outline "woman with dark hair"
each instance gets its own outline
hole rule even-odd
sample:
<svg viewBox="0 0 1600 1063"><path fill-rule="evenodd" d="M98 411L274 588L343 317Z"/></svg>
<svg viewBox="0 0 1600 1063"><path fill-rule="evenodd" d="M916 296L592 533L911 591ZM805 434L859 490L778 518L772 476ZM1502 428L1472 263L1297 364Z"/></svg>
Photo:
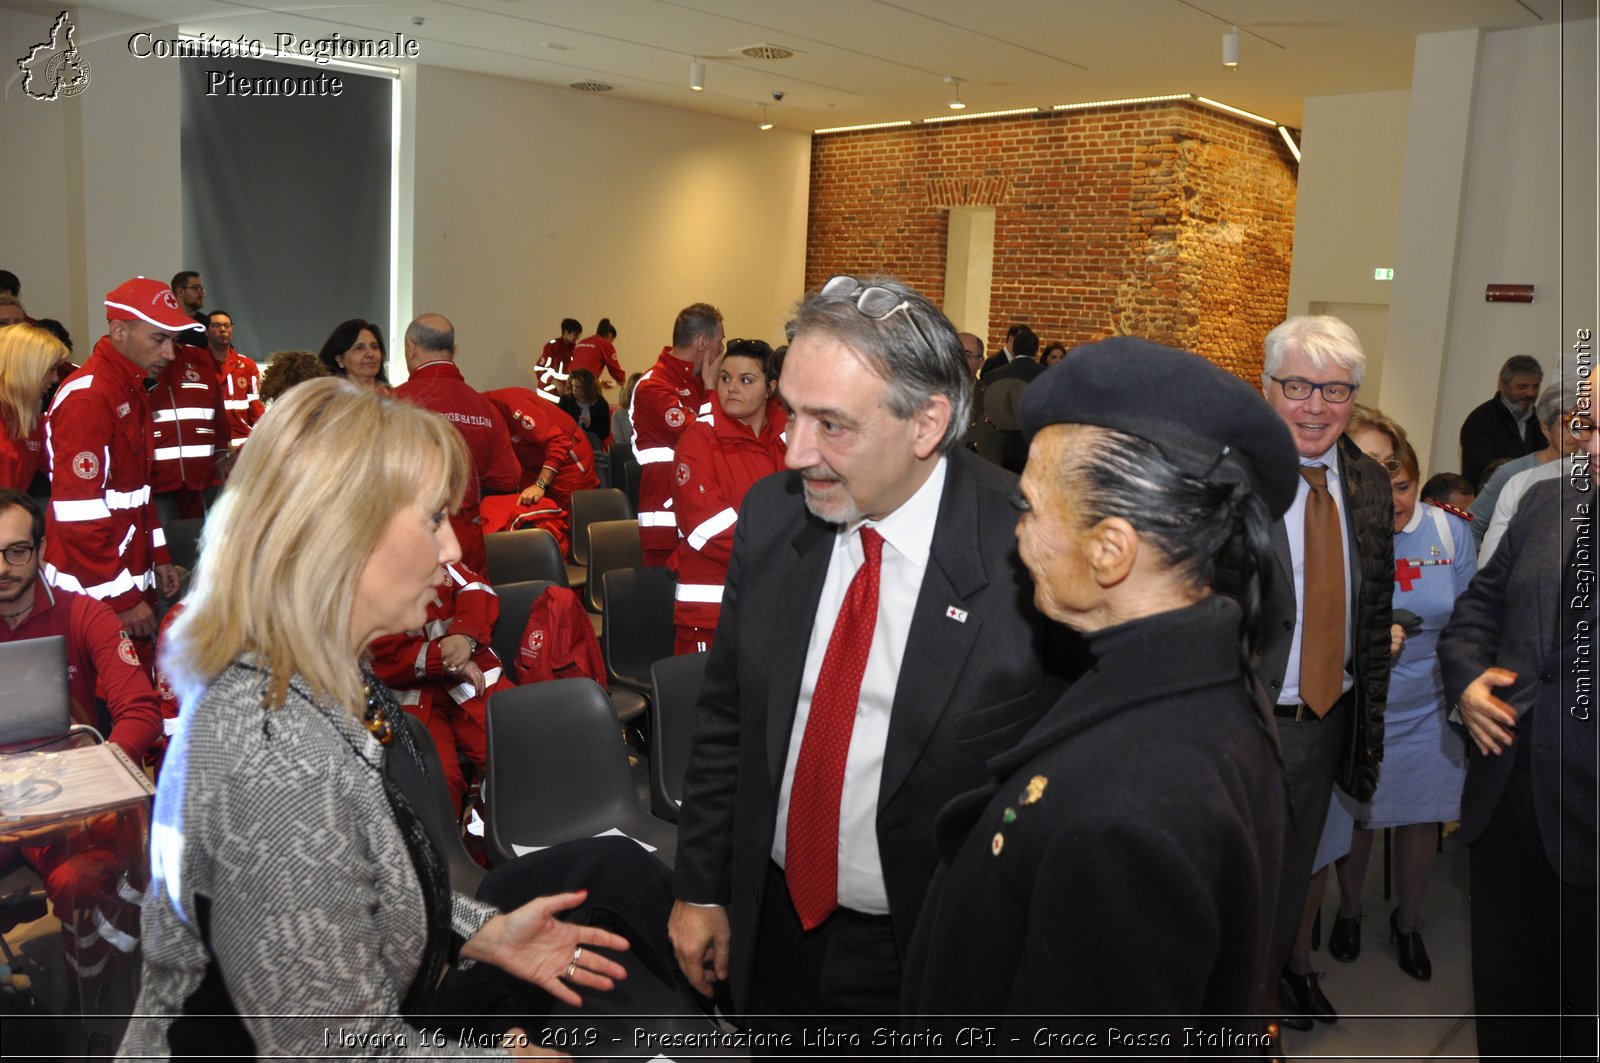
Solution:
<svg viewBox="0 0 1600 1063"><path fill-rule="evenodd" d="M596 375L587 369L576 369L569 376L570 394L562 396L558 404L587 434L596 453L604 453L611 437L611 408L602 394Z"/></svg>
<svg viewBox="0 0 1600 1063"><path fill-rule="evenodd" d="M786 411L773 396L776 384L773 349L762 340L734 340L729 343L711 402L711 414L685 427L676 449L672 497L681 537L670 566L678 573L674 612L677 654L708 650L719 618L722 593L733 546L735 525L743 498L757 479L784 470Z"/></svg>
<svg viewBox="0 0 1600 1063"><path fill-rule="evenodd" d="M1286 426L1252 387L1197 356L1124 336L1076 349L1032 383L1022 399L1021 421L1032 440L1019 498L1018 542L1041 612L1081 635L1093 665L1016 747L989 762L995 781L946 805L936 827L942 855L910 949L903 1011L920 1015L1003 1016L997 1038L1105 1034L1108 1021L1143 1044L1194 1045L1185 1035L1247 1037L1250 1050L1267 1043L1264 1026L1253 1032L1238 1018L1257 1012L1275 975L1269 919L1278 889L1285 818L1283 782L1269 706L1250 663L1261 603L1260 576L1272 562L1269 528L1295 498L1295 448ZM1235 552L1243 586L1238 602L1215 591L1217 558Z"/></svg>
<svg viewBox="0 0 1600 1063"><path fill-rule="evenodd" d="M334 375L342 376L364 387L375 387L385 391L389 388L386 367L387 354L382 332L377 324L360 319L350 319L336 326L320 350L319 357Z"/></svg>
<svg viewBox="0 0 1600 1063"><path fill-rule="evenodd" d="M1066 353L1065 345L1059 342L1053 342L1045 347L1040 357L1040 364L1047 369L1062 360Z"/></svg>

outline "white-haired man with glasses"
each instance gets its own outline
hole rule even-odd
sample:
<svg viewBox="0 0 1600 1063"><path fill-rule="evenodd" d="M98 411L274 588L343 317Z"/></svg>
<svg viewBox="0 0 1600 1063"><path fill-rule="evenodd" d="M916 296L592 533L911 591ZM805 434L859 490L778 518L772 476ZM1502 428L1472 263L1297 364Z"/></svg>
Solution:
<svg viewBox="0 0 1600 1063"><path fill-rule="evenodd" d="M1045 666L1046 625L1032 607L1017 552L1010 504L1017 478L958 448L970 401L970 375L956 331L925 298L895 281L836 277L801 303L783 370L780 395L789 411L787 471L757 482L741 508L717 634L709 658L686 781L670 930L681 968L701 993L726 979L735 1011L754 1016L754 1029L798 1037L805 1016L828 1015L833 1029L867 1038L878 1017L898 1012L903 957L936 861L933 819L946 800L984 781L984 761L1014 744L1063 688Z"/></svg>
<svg viewBox="0 0 1600 1063"><path fill-rule="evenodd" d="M1264 1011L1280 1005L1284 1024L1302 1030L1337 1018L1305 956L1291 954L1307 900L1309 878L1334 781L1358 801L1369 800L1376 785L1390 663L1390 625L1393 579L1393 504L1389 475L1345 435L1364 371L1366 357L1353 328L1331 316L1296 316L1283 322L1266 336L1262 386L1270 405L1288 426L1300 458L1302 476L1294 503L1270 531L1277 567L1266 593L1259 672L1273 701L1291 811L1274 932L1278 958L1284 962L1279 1001L1264 1002Z"/></svg>

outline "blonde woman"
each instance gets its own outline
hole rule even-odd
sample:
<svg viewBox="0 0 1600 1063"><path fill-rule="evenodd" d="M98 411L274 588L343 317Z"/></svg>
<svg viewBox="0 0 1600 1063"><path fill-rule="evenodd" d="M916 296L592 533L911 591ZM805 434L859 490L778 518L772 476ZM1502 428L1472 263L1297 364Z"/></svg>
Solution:
<svg viewBox="0 0 1600 1063"><path fill-rule="evenodd" d="M0 328L0 488L9 487L25 491L44 463L42 398L70 369L67 347L45 329L24 322Z"/></svg>
<svg viewBox="0 0 1600 1063"><path fill-rule="evenodd" d="M439 416L344 381L325 379L298 384L260 420L209 522L187 609L170 629L161 667L177 689L183 707L158 790L151 839L152 892L143 914L144 980L121 1054L139 1058L217 1049L305 1059L326 1052L328 1029L402 1055L427 1055L431 1048L403 1018L437 1008L439 977L457 939L461 959L485 962L571 1005L580 1002L574 987L609 989L623 968L593 948L626 948L622 937L554 918L585 899L581 891L539 898L506 913L451 891L445 866L392 775L423 770L395 700L362 666L365 649L376 637L421 626L443 565L460 557L448 517L462 497L470 465L460 436ZM451 1036L451 1050L465 1055L504 1056L502 1048L459 1049ZM510 1053L538 1054L523 1038ZM381 440L383 446L351 446L351 440Z"/></svg>

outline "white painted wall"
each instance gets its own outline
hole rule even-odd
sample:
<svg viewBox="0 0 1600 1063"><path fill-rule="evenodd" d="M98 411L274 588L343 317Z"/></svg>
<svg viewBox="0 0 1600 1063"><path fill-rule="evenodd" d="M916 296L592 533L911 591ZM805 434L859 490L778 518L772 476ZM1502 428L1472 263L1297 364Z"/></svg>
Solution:
<svg viewBox="0 0 1600 1063"><path fill-rule="evenodd" d="M589 332L604 315L617 327L620 360L629 371L647 369L668 342L676 311L695 301L711 301L724 312L728 337L757 337L781 344L788 313L802 293L809 188L810 136L742 122L442 68L422 67L417 73L413 310L442 312L456 323L463 373L478 388L529 383L531 364L566 315L578 318Z"/></svg>
<svg viewBox="0 0 1600 1063"><path fill-rule="evenodd" d="M0 68L0 142L4 148L7 207L0 231L0 262L22 278L24 304L32 316L60 318L72 334L81 359L104 331L103 294L126 278L141 274L166 280L181 267L181 190L178 178L180 131L177 69L174 63L135 59L127 50L127 35L152 24L110 11L72 8L77 45L91 67L89 87L74 98L39 102L24 96L14 62ZM59 8L32 11L0 10L0 52L11 61L48 36ZM171 36L171 26L155 30Z"/></svg>

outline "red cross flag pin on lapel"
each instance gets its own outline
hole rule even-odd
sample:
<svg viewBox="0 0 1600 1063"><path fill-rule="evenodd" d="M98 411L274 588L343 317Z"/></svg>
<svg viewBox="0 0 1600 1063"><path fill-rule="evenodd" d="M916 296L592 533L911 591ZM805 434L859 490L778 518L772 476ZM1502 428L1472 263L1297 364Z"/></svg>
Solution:
<svg viewBox="0 0 1600 1063"><path fill-rule="evenodd" d="M946 616L959 622L964 623L968 620L968 612L953 605L947 607Z"/></svg>

